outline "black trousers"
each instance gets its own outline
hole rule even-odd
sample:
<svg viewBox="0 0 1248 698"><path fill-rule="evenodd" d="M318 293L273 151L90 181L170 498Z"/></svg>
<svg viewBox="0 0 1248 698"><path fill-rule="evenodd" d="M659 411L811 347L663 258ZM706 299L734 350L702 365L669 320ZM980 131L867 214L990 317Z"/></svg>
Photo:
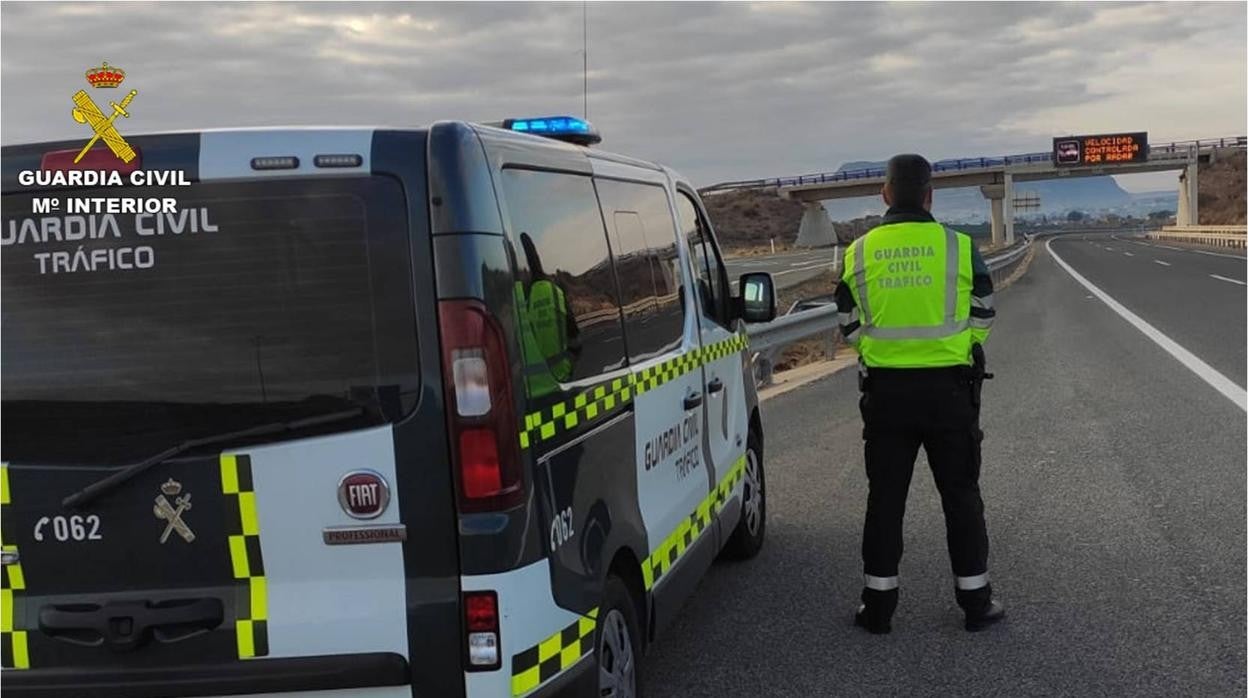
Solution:
<svg viewBox="0 0 1248 698"><path fill-rule="evenodd" d="M919 447L924 447L943 504L948 549L955 577L970 578L986 574L989 546L979 485L981 463L979 409L974 403L968 371L958 368L943 369L870 369L859 405L864 419L865 456L869 493L862 548L865 575L883 578L896 577L903 550L903 521L907 496Z"/></svg>

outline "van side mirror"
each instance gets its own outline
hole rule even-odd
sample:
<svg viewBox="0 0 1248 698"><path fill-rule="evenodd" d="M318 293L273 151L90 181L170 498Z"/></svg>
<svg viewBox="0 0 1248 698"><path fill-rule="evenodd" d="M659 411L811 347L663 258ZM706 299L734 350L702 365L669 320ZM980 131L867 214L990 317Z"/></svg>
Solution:
<svg viewBox="0 0 1248 698"><path fill-rule="evenodd" d="M740 278L739 283L740 294L738 306L741 318L748 323L760 323L769 322L776 317L776 303L773 279L769 273L763 272L751 272L743 274Z"/></svg>

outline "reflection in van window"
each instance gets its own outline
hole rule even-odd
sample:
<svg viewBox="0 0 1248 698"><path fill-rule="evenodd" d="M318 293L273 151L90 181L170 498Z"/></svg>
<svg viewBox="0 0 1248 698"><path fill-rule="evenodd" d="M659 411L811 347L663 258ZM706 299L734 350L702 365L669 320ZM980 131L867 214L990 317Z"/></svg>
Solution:
<svg viewBox="0 0 1248 698"><path fill-rule="evenodd" d="M707 227L688 194L680 191L676 197L678 218L689 247L691 264L695 276L703 315L726 327L729 325L727 307L727 291L728 285L725 271L714 248L714 243Z"/></svg>
<svg viewBox="0 0 1248 698"><path fill-rule="evenodd" d="M602 221L590 178L582 176L508 168L503 171L502 182L512 240L516 246L517 274L514 290L529 397L538 398L559 391L559 384L589 378L624 366L623 336L619 318L619 305Z"/></svg>
<svg viewBox="0 0 1248 698"><path fill-rule="evenodd" d="M678 253L675 227L665 190L656 185L598 179L597 185L605 216L610 225L625 318L625 329L631 362L641 361L679 348L684 326L683 281Z"/></svg>

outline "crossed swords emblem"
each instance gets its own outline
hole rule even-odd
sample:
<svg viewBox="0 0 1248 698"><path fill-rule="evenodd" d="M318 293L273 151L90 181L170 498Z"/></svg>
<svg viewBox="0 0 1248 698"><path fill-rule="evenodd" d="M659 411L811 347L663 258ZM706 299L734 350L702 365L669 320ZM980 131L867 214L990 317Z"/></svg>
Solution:
<svg viewBox="0 0 1248 698"><path fill-rule="evenodd" d="M165 544L171 533L175 531L189 544L195 540L195 534L181 518L183 513L192 508L191 495L189 492L174 499L176 506L172 505L163 493L155 498L154 514L157 518L168 522L159 540L161 544Z"/></svg>
<svg viewBox="0 0 1248 698"><path fill-rule="evenodd" d="M76 106L72 111L73 119L79 123L88 123L95 134L74 160L74 164L80 162L98 140L103 139L107 147L124 163L130 163L136 156L135 151L120 134L113 124L118 115L129 118L129 113L125 110L138 93L132 89L120 103L110 102L113 113L107 117L92 100L85 90L80 90L73 95L72 99Z"/></svg>

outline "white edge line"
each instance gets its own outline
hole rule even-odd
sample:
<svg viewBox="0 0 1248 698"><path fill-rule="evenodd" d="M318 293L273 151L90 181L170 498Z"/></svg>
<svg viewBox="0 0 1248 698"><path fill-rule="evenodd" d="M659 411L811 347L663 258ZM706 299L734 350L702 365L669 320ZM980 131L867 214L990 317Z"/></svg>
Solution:
<svg viewBox="0 0 1248 698"><path fill-rule="evenodd" d="M1248 392L1190 352L1175 342L1097 287L1077 272L1054 251L1049 240L1045 245L1054 260L1077 281L1115 312L1216 390L1229 399L1243 411L1248 412Z"/></svg>
<svg viewBox="0 0 1248 698"><path fill-rule="evenodd" d="M1216 279L1235 284L1242 286L1248 285L1245 281L1242 281L1222 276L1215 274L1210 274L1209 276Z"/></svg>
<svg viewBox="0 0 1248 698"><path fill-rule="evenodd" d="M1167 266L1171 266L1171 263L1162 260L1154 259L1153 261L1158 264L1160 265Z"/></svg>

